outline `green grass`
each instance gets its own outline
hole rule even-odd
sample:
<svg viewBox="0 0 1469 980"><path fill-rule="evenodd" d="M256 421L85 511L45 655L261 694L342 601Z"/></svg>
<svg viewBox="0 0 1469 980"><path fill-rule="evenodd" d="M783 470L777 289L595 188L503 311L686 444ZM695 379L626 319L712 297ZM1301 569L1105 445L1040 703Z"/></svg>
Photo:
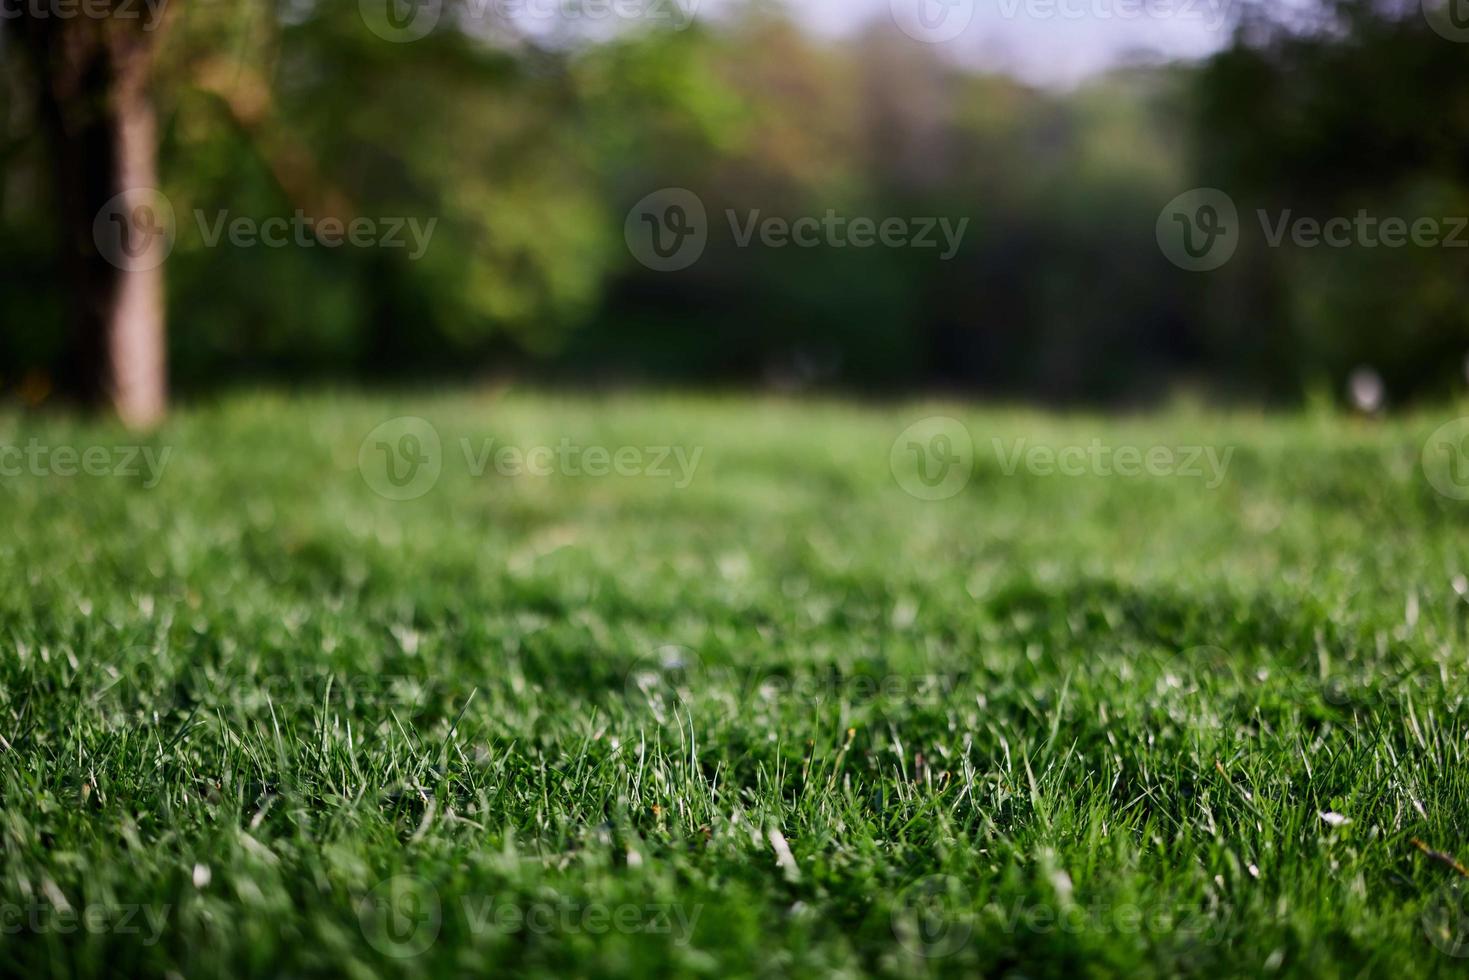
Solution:
<svg viewBox="0 0 1469 980"><path fill-rule="evenodd" d="M1407 976L1462 970L1469 940L1452 869L1410 841L1469 859L1469 772L1465 694L1469 506L1436 494L1419 464L1425 438L1458 410L1376 424L1326 417L1171 414L1117 420L967 409L643 396L580 399L509 392L413 398L239 396L182 411L147 443L172 450L162 478L21 473L0 482L0 972L10 975L680 975ZM460 445L500 444L701 447L695 478L471 475ZM1034 444L1234 448L1226 478L1005 475L993 439ZM892 443L910 423L937 413L961 416L977 447L973 476L955 498L927 503L903 492L889 467ZM402 414L427 418L442 438L442 476L427 494L400 503L375 494L359 469L359 449L374 426ZM0 416L0 444L111 447L133 441L105 424Z"/></svg>

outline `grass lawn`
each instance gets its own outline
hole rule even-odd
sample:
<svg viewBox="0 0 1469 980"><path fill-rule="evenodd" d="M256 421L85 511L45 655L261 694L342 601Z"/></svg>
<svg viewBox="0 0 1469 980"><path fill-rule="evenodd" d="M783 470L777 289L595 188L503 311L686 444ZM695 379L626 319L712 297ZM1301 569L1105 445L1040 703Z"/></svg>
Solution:
<svg viewBox="0 0 1469 980"><path fill-rule="evenodd" d="M0 416L0 443L54 454L0 480L0 973L14 976L469 975L1153 975L1412 976L1464 969L1469 923L1448 854L1469 860L1469 748L1465 702L1469 505L1436 492L1420 461L1428 435L1463 409L1375 424L1322 416L1217 416L1185 409L1127 420L971 409L641 395L585 398L512 392L423 397L241 395L182 410L128 466L130 437L103 424ZM964 430L974 443L972 472L904 469L911 442L950 455ZM108 472L70 474L58 447L105 450ZM1112 473L1127 446L1156 465L1135 476ZM906 439L908 425L939 414L963 421Z"/></svg>

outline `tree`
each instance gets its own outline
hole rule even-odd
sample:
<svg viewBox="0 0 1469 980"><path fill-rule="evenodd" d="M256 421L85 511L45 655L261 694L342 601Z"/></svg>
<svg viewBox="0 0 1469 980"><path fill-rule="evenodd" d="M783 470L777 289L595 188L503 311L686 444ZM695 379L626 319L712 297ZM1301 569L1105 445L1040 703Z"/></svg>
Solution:
<svg viewBox="0 0 1469 980"><path fill-rule="evenodd" d="M142 428L160 420L166 406L165 311L162 264L172 233L154 205L157 185L157 126L150 90L151 70L161 25L156 9L123 0L100 0L66 12L44 4L23 4L16 25L22 48L32 66L38 116L50 146L62 265L69 287L72 358L61 384L85 404L111 404L126 424Z"/></svg>

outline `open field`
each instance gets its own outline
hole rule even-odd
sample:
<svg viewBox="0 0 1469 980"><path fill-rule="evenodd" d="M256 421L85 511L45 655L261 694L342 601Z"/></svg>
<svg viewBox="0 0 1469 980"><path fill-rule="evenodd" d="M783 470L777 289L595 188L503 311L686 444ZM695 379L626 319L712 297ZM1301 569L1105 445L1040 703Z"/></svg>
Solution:
<svg viewBox="0 0 1469 980"><path fill-rule="evenodd" d="M182 411L136 453L121 430L62 419L0 418L0 444L14 447L0 495L0 972L13 976L474 975L1162 975L1411 976L1463 969L1469 922L1448 854L1469 859L1469 779L1465 668L1469 613L1469 504L1452 498L1454 470L1424 472L1430 433L1466 409L1377 423L1326 416L1220 416L1187 409L1124 420L960 408L627 395L598 398L491 391L432 397L238 395Z"/></svg>

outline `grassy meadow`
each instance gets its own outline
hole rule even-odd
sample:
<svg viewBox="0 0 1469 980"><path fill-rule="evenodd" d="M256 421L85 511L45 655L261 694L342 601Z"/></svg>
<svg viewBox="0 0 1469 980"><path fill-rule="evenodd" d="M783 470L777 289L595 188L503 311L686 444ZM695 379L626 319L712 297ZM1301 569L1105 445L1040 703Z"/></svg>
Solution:
<svg viewBox="0 0 1469 980"><path fill-rule="evenodd" d="M14 976L1027 976L1411 976L1462 971L1469 955L1469 911L1454 860L1469 860L1469 762L1465 669L1469 614L1469 511L1429 435L1466 409L1376 421L1321 414L1219 414L1188 406L1124 418L924 404L646 394L595 396L492 389L438 395L238 394L184 408L147 438L65 416L0 415L0 505L0 972Z"/></svg>

